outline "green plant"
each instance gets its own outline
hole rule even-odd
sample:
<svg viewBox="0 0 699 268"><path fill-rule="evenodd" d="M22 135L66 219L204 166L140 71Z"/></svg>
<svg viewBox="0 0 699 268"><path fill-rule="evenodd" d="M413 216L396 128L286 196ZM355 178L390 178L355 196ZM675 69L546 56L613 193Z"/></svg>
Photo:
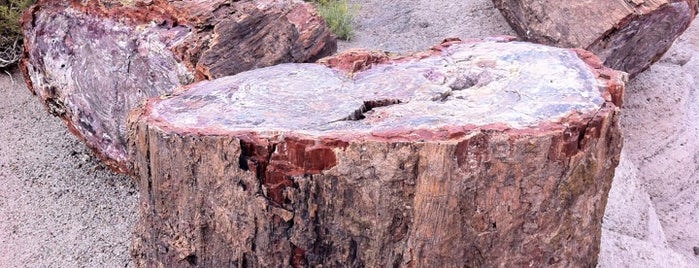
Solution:
<svg viewBox="0 0 699 268"><path fill-rule="evenodd" d="M36 1L34 0L0 0L0 68L4 68L17 62L21 55L21 50L22 32L19 20L23 11Z"/></svg>
<svg viewBox="0 0 699 268"><path fill-rule="evenodd" d="M353 5L350 5L347 0L313 0L317 5L318 12L324 19L334 34L338 36L338 38L345 40L350 40L353 35L352 21L354 17L357 8Z"/></svg>

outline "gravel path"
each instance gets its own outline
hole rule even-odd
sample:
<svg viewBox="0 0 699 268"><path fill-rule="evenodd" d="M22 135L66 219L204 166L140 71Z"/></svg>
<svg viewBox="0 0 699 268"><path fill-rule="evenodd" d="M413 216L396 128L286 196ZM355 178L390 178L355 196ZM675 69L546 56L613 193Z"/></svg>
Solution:
<svg viewBox="0 0 699 268"><path fill-rule="evenodd" d="M0 203L0 267L131 267L129 252L131 227L137 218L137 190L129 178L114 174L104 169L58 119L49 116L24 85L20 75L16 73L12 77L0 75ZM625 141L621 164L617 171L605 217L599 267L699 267L699 259L692 251L692 247L699 246L699 141L699 92L699 27L696 22L693 27L680 38L663 60L639 76L629 85L622 119ZM399 52L423 50L447 37L473 38L496 35L514 35L512 30L488 0L451 1L403 0L356 1L359 13L355 24L356 36L351 42L342 42L339 48L361 47Z"/></svg>

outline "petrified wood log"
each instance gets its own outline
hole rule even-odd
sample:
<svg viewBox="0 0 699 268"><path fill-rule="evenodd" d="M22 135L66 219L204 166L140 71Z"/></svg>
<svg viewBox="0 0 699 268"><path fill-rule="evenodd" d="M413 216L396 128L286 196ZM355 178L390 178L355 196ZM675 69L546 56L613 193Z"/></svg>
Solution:
<svg viewBox="0 0 699 268"><path fill-rule="evenodd" d="M493 0L494 3L517 33L526 40L563 47L578 47L587 49L600 57L606 66L627 72L632 76L644 70L661 57L688 26L697 13L698 0L595 0L581 1L533 0Z"/></svg>
<svg viewBox="0 0 699 268"><path fill-rule="evenodd" d="M152 99L129 116L129 148L141 188L140 221L135 233L134 256L138 266L265 267L301 267L454 267L595 266L599 249L601 220L621 146L617 112L626 74L606 69L593 54L525 43L492 41L480 42L449 41L427 52L393 58L384 53L350 52L321 61L332 68L319 64L285 64L245 72L237 75L198 83L171 97Z"/></svg>
<svg viewBox="0 0 699 268"><path fill-rule="evenodd" d="M125 134L126 114L146 98L170 93L176 88L196 80L209 79L235 74L249 69L287 62L303 62L312 61L335 52L336 42L323 21L316 13L312 5L300 1L286 0L231 1L225 0L112 1L102 0L78 1L42 0L28 10L23 17L25 44L23 70L30 89L39 96L51 113L61 117L69 128L112 167L119 171L125 171L126 163Z"/></svg>

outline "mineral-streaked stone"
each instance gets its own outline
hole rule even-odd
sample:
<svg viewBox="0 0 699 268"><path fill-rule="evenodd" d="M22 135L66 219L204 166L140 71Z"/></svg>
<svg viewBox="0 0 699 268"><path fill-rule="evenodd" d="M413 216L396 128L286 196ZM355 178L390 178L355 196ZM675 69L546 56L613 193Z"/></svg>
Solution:
<svg viewBox="0 0 699 268"><path fill-rule="evenodd" d="M373 132L423 129L470 125L504 124L514 128L534 126L543 122L557 121L573 112L587 113L598 110L605 101L599 92L596 77L587 64L580 60L575 52L527 43L484 42L478 43L455 44L445 48L438 56L392 64L377 65L368 70L351 75L316 64L283 64L197 84L175 98L167 98L150 106L149 118L169 128L178 128L195 131L221 133L248 131L261 132L292 131L297 134L314 135L347 134L369 134Z"/></svg>
<svg viewBox="0 0 699 268"><path fill-rule="evenodd" d="M141 266L270 267L283 266L450 267L595 266L599 250L601 221L621 146L617 112L626 74L607 69L590 53L495 39L487 42L447 42L427 52L392 57L384 53L353 51L322 60L323 64L285 64L191 85L170 97L152 99L129 119L129 147L141 187L141 218L134 242L136 263Z"/></svg>
<svg viewBox="0 0 699 268"><path fill-rule="evenodd" d="M172 93L175 88L199 80L216 78L255 68L286 62L300 62L313 61L335 51L336 41L311 4L292 0L258 0L238 1L216 0L194 1L186 0L150 1L143 0L129 1L106 0L70 1L41 0L25 13L23 20L25 39L25 53L22 67L30 90L38 95L50 113L61 117L73 133L85 141L88 146L110 166L118 171L126 171L125 125L127 113L146 98Z"/></svg>

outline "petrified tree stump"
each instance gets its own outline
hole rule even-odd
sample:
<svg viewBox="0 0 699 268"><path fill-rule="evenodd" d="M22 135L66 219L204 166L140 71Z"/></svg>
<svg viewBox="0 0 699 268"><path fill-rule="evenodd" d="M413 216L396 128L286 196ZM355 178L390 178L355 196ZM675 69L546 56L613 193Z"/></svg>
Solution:
<svg viewBox="0 0 699 268"><path fill-rule="evenodd" d="M606 66L627 72L633 76L647 68L661 57L688 26L697 14L697 0L612 0L590 1L520 0L493 0L494 4L502 13L514 30L525 40L562 47L581 47L593 52L601 58Z"/></svg>
<svg viewBox="0 0 699 268"><path fill-rule="evenodd" d="M514 267L551 265L595 267L599 248L602 217L621 146L617 106L622 94L626 74L607 69L590 53L501 40L481 42L449 41L424 53L392 58L386 54L354 51L323 60L324 64L284 64L190 85L189 89L169 98L152 99L129 116L129 148L141 188L141 220L135 234L134 255L138 266L265 267L305 266L342 267Z"/></svg>
<svg viewBox="0 0 699 268"><path fill-rule="evenodd" d="M255 68L286 62L299 62L314 61L335 51L337 43L311 4L290 0L269 0L239 1L217 0L119 1L115 0L65 1L42 0L28 10L23 17L25 40L25 51L23 69L29 88L38 95L51 113L62 118L74 134L80 137L110 166L119 171L125 171L126 165L125 132L126 114L146 98L171 93L175 88L198 80L216 78Z"/></svg>

